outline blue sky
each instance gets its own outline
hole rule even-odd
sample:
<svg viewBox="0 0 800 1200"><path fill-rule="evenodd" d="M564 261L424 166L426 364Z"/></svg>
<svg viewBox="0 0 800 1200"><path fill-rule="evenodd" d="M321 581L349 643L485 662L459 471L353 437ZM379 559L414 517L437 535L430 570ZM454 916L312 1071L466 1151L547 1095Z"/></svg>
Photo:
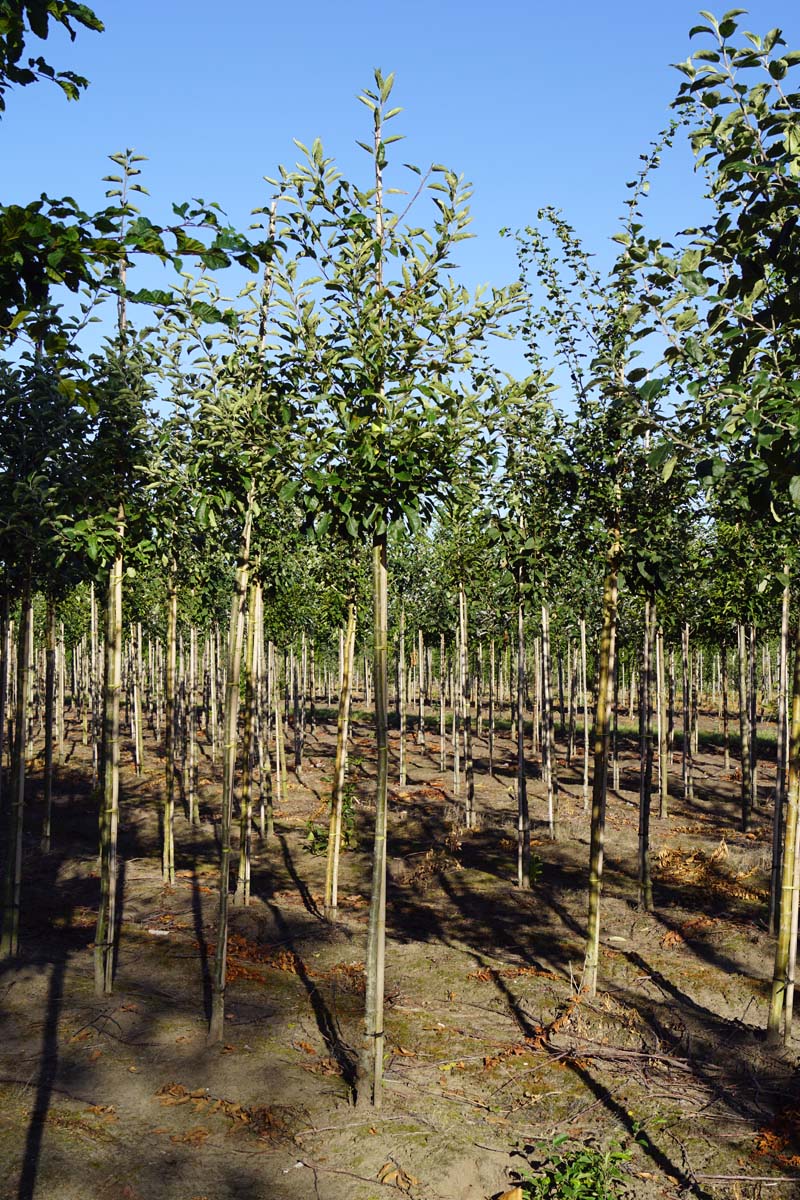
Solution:
<svg viewBox="0 0 800 1200"><path fill-rule="evenodd" d="M0 196L5 202L29 200L40 193L71 194L86 207L101 203L109 153L129 146L149 157L143 181L153 194L144 211L155 219L168 215L170 202L196 196L218 201L236 224L247 225L250 210L269 198L262 176L296 160L293 136L307 143L317 135L347 174L366 168L367 160L354 141L369 136L369 115L354 97L371 80L373 67L396 71L395 100L405 111L395 124L406 137L396 156L417 163L443 162L474 182L474 241L463 244L463 281L501 284L514 276L513 247L498 237L500 226L525 226L545 203L560 207L591 249L606 257L638 158L665 123L680 77L669 64L689 54L688 30L698 19L698 7L687 0L650 4L642 0L576 0L572 3L502 0L489 4L412 0L390 6L347 0L274 5L257 0L232 0L226 6L204 0L138 0L128 3L95 0L94 7L107 26L104 35L81 31L73 45L59 33L48 41L49 60L87 75L92 84L79 103L68 103L54 87L42 84L13 93L0 128L3 168ZM692 174L689 151L683 145L673 152L653 187L646 215L655 232L667 234L700 216L701 180ZM792 48L800 47L800 8L795 0L757 0L740 23L760 34L779 25Z"/></svg>

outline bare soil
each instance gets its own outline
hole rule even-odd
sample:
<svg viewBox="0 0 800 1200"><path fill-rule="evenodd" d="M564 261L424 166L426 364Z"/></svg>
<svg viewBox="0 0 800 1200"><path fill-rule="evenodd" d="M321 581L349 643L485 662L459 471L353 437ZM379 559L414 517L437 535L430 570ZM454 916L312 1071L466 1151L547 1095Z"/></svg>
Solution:
<svg viewBox="0 0 800 1200"><path fill-rule="evenodd" d="M41 763L33 764L27 801L22 957L0 971L0 1196L5 1200L256 1200L369 1200L400 1193L419 1200L483 1200L512 1186L522 1171L541 1169L556 1135L568 1135L561 1152L587 1144L627 1147L629 1191L640 1197L800 1197L800 1090L796 1042L776 1053L763 1044L774 945L766 927L773 761L760 764L761 799L750 834L737 833L739 782L723 773L721 749L701 747L695 801L684 804L676 754L670 817L652 820L655 912L637 909L636 856L638 785L634 741L622 739L621 787L609 797L600 989L594 999L579 990L585 934L589 818L582 808L580 756L568 768L559 742L561 837L550 842L538 763L529 766L537 877L530 891L517 889L513 748L507 733L499 738L495 778L488 777L485 739L476 740L477 831L464 831L450 776L439 773L439 737L429 730L425 748L407 736L408 784L391 790L385 1093L380 1111L355 1109L350 1098L363 1009L363 965L369 885L374 765L369 715L355 712L352 754L360 846L343 854L340 917L329 924L320 913L325 861L307 848L307 822L323 818L332 772L336 714L323 708L307 738L302 777L290 777L272 841L254 844L252 904L233 911L226 1043L206 1048L210 963L215 939L219 774L201 737L201 827L176 817L178 883L164 888L160 875L159 809L164 761L151 739L143 776L135 777L125 748L121 795L119 948L113 996L95 997L91 946L97 907L97 811L78 723L69 724L66 761L58 769L53 851L41 855ZM390 744L396 781L398 739Z"/></svg>

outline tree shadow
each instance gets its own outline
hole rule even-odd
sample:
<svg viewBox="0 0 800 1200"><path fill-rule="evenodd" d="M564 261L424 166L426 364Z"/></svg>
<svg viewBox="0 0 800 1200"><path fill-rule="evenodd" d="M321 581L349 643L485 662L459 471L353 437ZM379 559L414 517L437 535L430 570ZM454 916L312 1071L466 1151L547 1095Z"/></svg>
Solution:
<svg viewBox="0 0 800 1200"><path fill-rule="evenodd" d="M585 1064L570 1056L563 1056L558 1052L561 1061L617 1122L641 1147L654 1164L667 1176L677 1180L685 1194L693 1196L698 1200L714 1200L713 1196L699 1185L693 1176L675 1163L638 1125L632 1115L592 1073ZM529 1039L540 1037L540 1030L532 1021L502 977L493 974L493 981L498 992L505 1001L523 1036ZM552 1056L558 1053L545 1041L541 1047Z"/></svg>
<svg viewBox="0 0 800 1200"><path fill-rule="evenodd" d="M351 1098L354 1094L356 1079L356 1066L354 1053L343 1038L338 1022L330 1011L318 986L309 975L302 958L298 952L290 928L277 904L271 901L266 904L273 916L277 929L281 932L282 942L293 955L296 972L308 995L315 1017L318 1029L329 1052L336 1062Z"/></svg>
<svg viewBox="0 0 800 1200"><path fill-rule="evenodd" d="M321 921L324 919L308 886L298 873L293 860L285 835L277 834L277 839L281 847L283 861L290 876L297 889L306 910Z"/></svg>
<svg viewBox="0 0 800 1200"><path fill-rule="evenodd" d="M65 887L58 884L59 870L65 858L48 854L39 859L40 871L34 883L29 876L23 880L23 896L29 900L23 906L23 949L19 957L8 965L51 963L46 1002L38 1076L26 1134L22 1165L17 1190L17 1200L34 1200L44 1134L59 1067L59 1023L64 993L65 977L72 951L85 949L93 934L88 928L70 929L76 907L83 904L90 892L96 901L94 880L74 879ZM37 938L38 948L34 955L26 953L24 946L31 933L31 925L39 926L49 945L42 945L42 937ZM37 892L35 910L29 902L34 886ZM56 931L54 925L56 918L62 927Z"/></svg>
<svg viewBox="0 0 800 1200"><path fill-rule="evenodd" d="M192 906L193 926L199 951L202 982L203 1002L204 1015L206 1022L210 1022L212 1005L212 983L207 944L204 931L200 882L197 870L197 859L193 856L191 867L191 898Z"/></svg>
<svg viewBox="0 0 800 1200"><path fill-rule="evenodd" d="M39 1071L34 1102L31 1109L17 1193L18 1200L33 1200L44 1132L58 1069L58 1027L68 955L62 952L52 966L49 983Z"/></svg>

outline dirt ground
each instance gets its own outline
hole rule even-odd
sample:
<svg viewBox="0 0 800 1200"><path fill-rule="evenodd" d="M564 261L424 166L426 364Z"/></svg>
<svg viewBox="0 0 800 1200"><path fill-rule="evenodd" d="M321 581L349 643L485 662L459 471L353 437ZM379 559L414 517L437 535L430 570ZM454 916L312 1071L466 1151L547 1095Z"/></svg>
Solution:
<svg viewBox="0 0 800 1200"><path fill-rule="evenodd" d="M371 839L372 741L368 715L355 711L352 758L360 844L343 854L340 918L331 925L320 914L325 860L307 849L307 821L322 816L332 773L335 713L323 708L307 738L303 778L291 775L272 841L254 844L253 903L233 912L225 1045L206 1048L210 964L215 934L219 777L201 740L201 827L176 816L177 885L161 886L158 815L164 763L151 739L143 777L134 776L126 746L121 791L119 952L113 996L95 997L91 946L98 900L95 801L77 722L68 723L67 757L58 774L52 854L41 855L41 767L32 770L27 804L21 960L0 971L0 1196L5 1200L257 1200L372 1200L397 1193L419 1200L482 1200L510 1188L524 1170L541 1170L558 1135L568 1135L560 1150L617 1144L631 1155L624 1168L632 1195L644 1197L800 1197L800 1093L797 1046L773 1053L763 1043L773 951L766 923L773 762L760 767L761 801L750 835L737 833L738 783L722 773L722 752L708 742L699 753L697 797L689 807L682 801L679 755L671 771L672 814L652 821L655 912L636 909L637 778L633 742L623 742L621 790L610 792L599 992L592 1000L579 990L584 949L589 822L581 801L581 757L568 769L559 742L561 840L549 841L538 764L529 765L537 876L529 892L517 889L513 748L507 733L498 741L496 778L488 778L485 740L475 741L479 830L464 832L450 776L439 773L439 736L429 730L424 749L408 734L408 784L391 788L385 1095L380 1112L356 1110L348 1100L361 1024ZM390 746L396 782L397 731Z"/></svg>

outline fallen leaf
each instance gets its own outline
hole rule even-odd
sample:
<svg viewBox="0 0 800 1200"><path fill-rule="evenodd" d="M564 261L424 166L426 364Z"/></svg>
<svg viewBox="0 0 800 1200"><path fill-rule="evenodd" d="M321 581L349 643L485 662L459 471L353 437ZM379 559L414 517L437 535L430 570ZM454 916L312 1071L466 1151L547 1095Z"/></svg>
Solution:
<svg viewBox="0 0 800 1200"><path fill-rule="evenodd" d="M201 1145L210 1135L210 1131L202 1127L196 1127L183 1134L175 1134L170 1137L170 1141L176 1144Z"/></svg>
<svg viewBox="0 0 800 1200"><path fill-rule="evenodd" d="M518 1185L513 1188L502 1193L495 1200L524 1200L522 1187Z"/></svg>
<svg viewBox="0 0 800 1200"><path fill-rule="evenodd" d="M379 1182L386 1185L393 1185L404 1191L408 1192L412 1187L417 1185L419 1181L414 1176L409 1174L396 1164L390 1161L381 1166L377 1177Z"/></svg>

